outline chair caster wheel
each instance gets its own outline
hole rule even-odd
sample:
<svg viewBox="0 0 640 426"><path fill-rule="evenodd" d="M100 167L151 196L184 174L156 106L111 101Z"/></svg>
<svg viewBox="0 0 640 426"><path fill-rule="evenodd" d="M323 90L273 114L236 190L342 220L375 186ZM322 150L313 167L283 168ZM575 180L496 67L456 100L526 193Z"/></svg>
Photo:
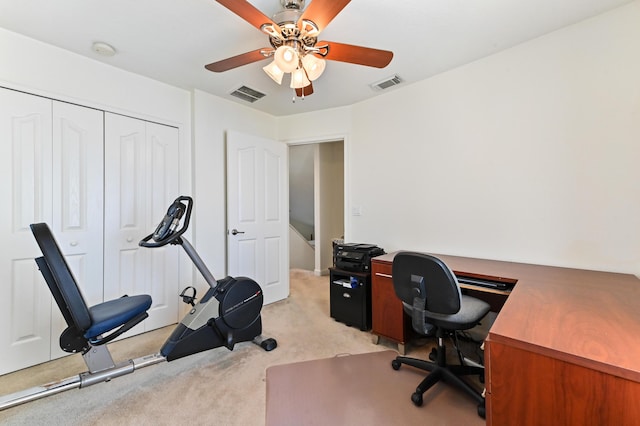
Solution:
<svg viewBox="0 0 640 426"><path fill-rule="evenodd" d="M423 395L420 393L416 392L411 395L411 399L414 404L415 405L419 407L420 406L422 406L423 402Z"/></svg>
<svg viewBox="0 0 640 426"><path fill-rule="evenodd" d="M263 338L262 336L256 336L251 342L259 346L264 350L267 351L271 351L277 347L277 342L276 340L272 338L268 338L264 339Z"/></svg>
<svg viewBox="0 0 640 426"><path fill-rule="evenodd" d="M437 351L434 347L429 354L429 358L432 362L436 362L437 356Z"/></svg>
<svg viewBox="0 0 640 426"><path fill-rule="evenodd" d="M394 370L399 370L401 366L401 363L395 359L391 361L391 365Z"/></svg>
<svg viewBox="0 0 640 426"><path fill-rule="evenodd" d="M486 415L485 403L482 403L478 405L477 411L478 415L484 419Z"/></svg>
<svg viewBox="0 0 640 426"><path fill-rule="evenodd" d="M261 342L260 345L265 351L271 351L277 347L277 342L276 340L272 338L268 338Z"/></svg>

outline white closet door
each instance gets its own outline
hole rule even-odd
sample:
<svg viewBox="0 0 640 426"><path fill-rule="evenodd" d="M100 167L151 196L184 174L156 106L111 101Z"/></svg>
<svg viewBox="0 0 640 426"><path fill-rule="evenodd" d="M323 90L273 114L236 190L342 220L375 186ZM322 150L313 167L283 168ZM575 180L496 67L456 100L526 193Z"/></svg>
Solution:
<svg viewBox="0 0 640 426"><path fill-rule="evenodd" d="M103 301L103 143L103 111L55 101L53 107L53 216L50 226L80 287L87 304L91 306ZM54 305L52 320L52 341L51 353L54 358L67 354L59 348L58 337L67 326L58 308Z"/></svg>
<svg viewBox="0 0 640 426"><path fill-rule="evenodd" d="M153 231L173 199L178 196L179 160L178 129L0 88L0 194L6 205L0 214L0 292L0 375L46 361L64 354L59 348L58 339L66 325L34 261L41 253L29 228L30 223L45 222L49 224L89 306L128 294L149 293L154 300L149 319L137 327L133 334L178 322L179 288L179 247L171 246L160 249L142 249L138 247L139 240Z"/></svg>
<svg viewBox="0 0 640 426"><path fill-rule="evenodd" d="M138 242L153 231L164 215L171 201L178 196L178 136L177 129L123 116L105 113L105 288L105 299L111 299L126 294L151 294L153 302L149 318L132 330L129 335L175 323L178 319L178 268L179 264L178 247L172 246L152 249L139 247Z"/></svg>
<svg viewBox="0 0 640 426"><path fill-rule="evenodd" d="M30 223L48 221L52 218L52 199L51 160L52 154L51 131L51 100L0 88L0 172L3 181L0 187L0 197L5 203L0 219L0 293L0 375L48 360L50 356L52 297L34 262L34 258L41 255L29 227Z"/></svg>
<svg viewBox="0 0 640 426"><path fill-rule="evenodd" d="M104 265L105 270L104 283L104 297L106 301L126 295L144 294L146 289L146 276L148 269L148 252L138 246L139 241L149 229L146 225L145 200L146 131L144 122L115 114L105 113L105 170ZM127 334L136 334L144 331L144 326L140 324Z"/></svg>
<svg viewBox="0 0 640 426"><path fill-rule="evenodd" d="M146 123L147 143L149 158L147 169L149 179L147 205L147 235L152 232L164 216L168 207L179 195L179 136L177 128L153 123ZM185 256L180 247L173 245L168 245L161 248L147 249L150 261L147 293L152 296L153 302L150 312L150 316L145 322L146 331L178 322L179 308L179 256Z"/></svg>

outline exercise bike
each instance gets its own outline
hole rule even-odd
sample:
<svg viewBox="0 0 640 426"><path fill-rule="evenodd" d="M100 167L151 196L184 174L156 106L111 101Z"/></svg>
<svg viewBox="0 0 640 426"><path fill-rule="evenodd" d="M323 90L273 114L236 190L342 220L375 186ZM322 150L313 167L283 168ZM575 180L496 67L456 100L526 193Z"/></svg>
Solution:
<svg viewBox="0 0 640 426"><path fill-rule="evenodd" d="M263 302L262 288L253 280L245 277L226 277L217 282L193 247L183 235L188 228L193 205L192 197L179 196L169 207L164 217L153 233L143 238L138 245L144 247L155 248L167 245L181 245L209 286L204 296L198 302L195 288L191 286L184 289L179 296L192 307L165 342L158 353L118 363L114 362L106 345L147 318L152 299L149 295L124 296L89 307L86 303L49 227L45 222L29 225L43 255L35 260L68 326L60 336L60 347L67 353L81 353L88 368L84 373L58 381L0 397L0 410L75 388L81 388L131 373L137 369L167 361L171 361L190 355L223 346L232 351L236 343L251 341L269 352L278 346L274 338L262 338L261 310Z"/></svg>

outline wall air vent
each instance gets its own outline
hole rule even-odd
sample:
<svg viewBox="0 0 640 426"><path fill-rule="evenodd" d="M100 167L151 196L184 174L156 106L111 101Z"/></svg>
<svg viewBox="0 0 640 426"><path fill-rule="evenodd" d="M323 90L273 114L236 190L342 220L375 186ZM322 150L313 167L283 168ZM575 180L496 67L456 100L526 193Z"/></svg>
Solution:
<svg viewBox="0 0 640 426"><path fill-rule="evenodd" d="M392 76L387 78L381 81L374 83L373 83L369 86L374 90L378 91L390 88L391 87L395 86L403 82L403 81L398 75L394 75Z"/></svg>
<svg viewBox="0 0 640 426"><path fill-rule="evenodd" d="M243 85L237 89L233 90L230 94L238 98L248 102L252 103L264 97L265 94L256 90Z"/></svg>

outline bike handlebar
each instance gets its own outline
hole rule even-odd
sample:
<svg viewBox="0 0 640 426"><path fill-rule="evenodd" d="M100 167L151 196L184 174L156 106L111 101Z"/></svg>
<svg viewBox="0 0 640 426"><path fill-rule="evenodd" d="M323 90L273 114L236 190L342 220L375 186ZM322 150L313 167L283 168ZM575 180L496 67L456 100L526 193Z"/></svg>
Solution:
<svg viewBox="0 0 640 426"><path fill-rule="evenodd" d="M173 201L164 217L153 233L145 237L139 242L139 246L146 247L160 247L170 243L177 243L181 235L187 230L189 223L192 210L193 201L191 197L187 196L180 196ZM183 219L182 226L178 229L181 219Z"/></svg>

